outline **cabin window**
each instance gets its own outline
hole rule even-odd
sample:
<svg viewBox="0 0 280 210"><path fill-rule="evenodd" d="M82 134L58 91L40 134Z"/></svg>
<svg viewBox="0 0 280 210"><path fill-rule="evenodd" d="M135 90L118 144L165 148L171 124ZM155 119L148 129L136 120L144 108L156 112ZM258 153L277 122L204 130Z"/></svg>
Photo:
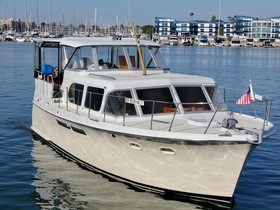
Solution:
<svg viewBox="0 0 280 210"><path fill-rule="evenodd" d="M75 83L74 83L70 86L69 93L69 102L72 103L73 103L80 106L81 105L83 93L84 85Z"/></svg>
<svg viewBox="0 0 280 210"><path fill-rule="evenodd" d="M35 70L37 70L37 74L36 72L34 76L37 77L38 75L38 71L42 71L40 72L44 74L51 75L53 72L54 67L58 67L59 48L59 44L56 42L49 42L45 41L47 42L40 42L36 43L35 48L35 58L34 56L35 62L34 61L35 66Z"/></svg>
<svg viewBox="0 0 280 210"><path fill-rule="evenodd" d="M138 57L137 52L137 48L135 47L119 47L117 50L117 62L116 60L117 66L121 69L126 69L139 68L139 64L137 60Z"/></svg>
<svg viewBox="0 0 280 210"><path fill-rule="evenodd" d="M137 90L138 99L141 100L145 101L144 106L141 106L143 114L162 113L174 112L176 111L176 107L174 103L173 102L173 98L169 88L167 87L163 88L143 89Z"/></svg>
<svg viewBox="0 0 280 210"><path fill-rule="evenodd" d="M62 64L61 68L62 67L61 69L65 69L66 66L69 61L70 57L72 56L70 55L73 55L75 48L66 46L64 46L63 45L62 50L61 61L62 59L61 66Z"/></svg>
<svg viewBox="0 0 280 210"><path fill-rule="evenodd" d="M126 98L132 98L131 92L128 90L124 90L126 91L115 91L109 94L107 107L106 112L111 114L119 116L123 116L124 114L129 116L132 115L136 115L136 111L135 106L134 104L126 103Z"/></svg>
<svg viewBox="0 0 280 210"><path fill-rule="evenodd" d="M198 111L211 110L203 91L202 91L201 87L176 87L176 90L184 109L184 111Z"/></svg>
<svg viewBox="0 0 280 210"><path fill-rule="evenodd" d="M93 62L93 58L92 47L83 47L78 49L77 49L73 56L72 57L68 65L69 68L81 70L88 70Z"/></svg>
<svg viewBox="0 0 280 210"><path fill-rule="evenodd" d="M151 56L148 63L147 64L147 68L153 68L157 69L160 68L166 70L170 68L166 65L164 58L162 56L158 47L150 47L149 50Z"/></svg>
<svg viewBox="0 0 280 210"><path fill-rule="evenodd" d="M58 67L58 48L54 47L45 47L47 48L42 48L42 51L41 64L47 64L52 66L53 67Z"/></svg>
<svg viewBox="0 0 280 210"><path fill-rule="evenodd" d="M95 49L97 49L98 61L99 69L107 69L116 68L116 64L117 62L114 56L118 54L116 50L116 48L110 47L99 47Z"/></svg>
<svg viewBox="0 0 280 210"><path fill-rule="evenodd" d="M159 66L155 63L154 57L156 53L157 53L156 48L142 48L142 52L143 58L145 62L146 68L151 69L155 69Z"/></svg>
<svg viewBox="0 0 280 210"><path fill-rule="evenodd" d="M220 109L225 110L226 110L226 106L222 97L219 90L216 86L207 86L209 87L205 87L211 100L213 105L215 108L220 107Z"/></svg>
<svg viewBox="0 0 280 210"><path fill-rule="evenodd" d="M85 107L88 108L89 108L95 111L99 111L101 107L102 99L103 99L104 89L93 87L88 87L87 90L85 103Z"/></svg>

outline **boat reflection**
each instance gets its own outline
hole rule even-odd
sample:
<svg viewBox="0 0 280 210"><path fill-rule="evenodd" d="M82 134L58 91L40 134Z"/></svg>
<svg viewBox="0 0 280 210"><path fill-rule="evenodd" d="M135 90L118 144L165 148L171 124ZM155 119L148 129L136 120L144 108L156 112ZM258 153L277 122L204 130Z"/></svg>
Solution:
<svg viewBox="0 0 280 210"><path fill-rule="evenodd" d="M81 168L76 164L60 156L50 147L43 142L35 140L33 140L32 156L34 160L34 166L37 170L37 172L34 176L33 186L35 187L35 191L32 196L36 204L41 209L104 209L108 210L113 209L166 209L170 210L191 209L202 209L203 207L195 204L165 199L158 195L146 192L136 191L121 183L112 181L97 174Z"/></svg>

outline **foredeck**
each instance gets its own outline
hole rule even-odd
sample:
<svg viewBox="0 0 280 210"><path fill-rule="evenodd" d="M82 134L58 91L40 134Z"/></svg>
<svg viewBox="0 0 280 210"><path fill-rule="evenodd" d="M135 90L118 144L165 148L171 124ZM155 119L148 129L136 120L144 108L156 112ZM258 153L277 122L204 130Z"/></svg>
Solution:
<svg viewBox="0 0 280 210"><path fill-rule="evenodd" d="M95 122L103 122L115 125L121 126L125 128L137 129L151 131L157 131L179 133L192 135L193 134L197 134L201 135L206 134L214 135L218 136L245 135L245 130L247 129L251 131L262 130L265 122L261 119L246 115L235 113L234 117L238 122L235 129L230 129L223 127L223 120L229 118L230 116L228 112L220 112L215 115L213 119L212 118L214 113L213 112L197 114L198 113L190 114L182 114L176 113L174 116L174 113L170 114L153 116L137 117L131 117L119 116L119 117L107 115L103 115L99 118L85 111L79 110L79 117L87 118ZM68 109L68 111L75 114L76 114L78 110L73 107ZM269 127L272 125L269 123L265 126ZM61 106L61 109L65 109L67 107ZM203 139L203 136L200 137Z"/></svg>

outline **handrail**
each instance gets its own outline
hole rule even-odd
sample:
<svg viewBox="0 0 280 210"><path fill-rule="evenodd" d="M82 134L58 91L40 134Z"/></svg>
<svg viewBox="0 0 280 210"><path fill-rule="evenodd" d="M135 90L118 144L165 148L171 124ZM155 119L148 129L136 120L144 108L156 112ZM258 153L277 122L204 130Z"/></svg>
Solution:
<svg viewBox="0 0 280 210"><path fill-rule="evenodd" d="M115 77L104 75L97 74L91 73L89 73L90 78L92 76L93 76L105 78L112 79L112 80L116 80Z"/></svg>
<svg viewBox="0 0 280 210"><path fill-rule="evenodd" d="M152 121L153 123L153 118L155 105L155 101L153 101L152 111L151 118L150 126L150 130L152 130L152 123L153 125Z"/></svg>
<svg viewBox="0 0 280 210"><path fill-rule="evenodd" d="M181 115L189 111L185 111L185 106L192 105L209 105L209 107L215 107L213 115L210 120L204 132L206 134L218 111L222 109L226 102L222 102L218 104L214 104L206 102L202 102L194 103L195 102L185 103L168 102L153 100L142 100L145 104L146 108L141 109L147 111L142 114L151 115L150 122L150 130L153 130L154 118L156 113L172 113L173 115L168 128L169 133L171 131L177 114L181 111ZM103 107L103 122L105 122L106 116L109 112L113 115L118 117L122 117L122 122L123 126L126 126L126 122L127 114L131 114L131 111L133 111L133 117L135 112L137 114L137 109L134 110L130 109L131 105L128 109L126 98L128 97L120 96L108 95L107 99L103 98L102 100L106 102ZM59 103L56 103L60 109L61 108L65 107L60 103L64 103L67 111L69 111L69 102L73 104L72 108L76 107L75 108L75 113L80 115L81 99L83 94L83 90L75 89L70 89L66 86L66 95L62 94L58 95L61 96L53 99L59 99ZM272 103L272 99L263 98L262 102L264 102L264 112L263 131L265 128L268 124L271 111ZM99 111L102 106L98 104L98 110L95 110L95 101L91 101L95 95L104 96L104 93L87 92L89 96L88 104L84 106L89 109L87 115L90 120L91 116L91 110ZM120 100L114 101L113 106L118 103L121 105L114 111L108 109L108 101L109 97L119 98ZM73 97L74 101L71 101L69 97L69 92L74 93ZM63 96L66 97L66 100L60 100ZM205 110L211 112L211 109ZM139 104L135 103L135 105L140 106ZM227 100L228 104L231 100ZM256 105L259 101L256 101ZM229 110L235 112L237 111Z"/></svg>
<svg viewBox="0 0 280 210"><path fill-rule="evenodd" d="M216 114L220 108L220 107L223 103L220 104L220 105L216 107L215 111L210 121L209 122L207 127L205 131L204 130L204 134L206 134L210 126L210 125L212 122Z"/></svg>
<svg viewBox="0 0 280 210"><path fill-rule="evenodd" d="M264 119L263 130L265 129L265 125L269 122L269 119L271 111L272 103L272 99L265 99L265 104L264 115ZM268 103L268 102L270 102L269 106Z"/></svg>
<svg viewBox="0 0 280 210"><path fill-rule="evenodd" d="M172 119L171 123L170 124L168 132L169 131L170 132L175 118L176 114L178 110L179 105L178 107L178 105L180 104L176 104L176 111L175 111L173 116Z"/></svg>

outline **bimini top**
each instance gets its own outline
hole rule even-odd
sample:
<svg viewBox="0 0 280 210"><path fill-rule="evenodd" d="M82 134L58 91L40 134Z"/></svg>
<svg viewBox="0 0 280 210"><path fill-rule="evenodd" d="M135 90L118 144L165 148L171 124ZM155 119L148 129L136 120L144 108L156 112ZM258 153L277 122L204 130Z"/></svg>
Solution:
<svg viewBox="0 0 280 210"><path fill-rule="evenodd" d="M66 38L54 39L50 39L38 40L35 42L59 42L61 46L62 45L77 48L77 47L88 46L136 46L136 39L134 38L123 38L117 37L119 38L111 37L81 37L83 38L75 37L64 37ZM140 47L141 46L146 46L157 47L161 46L158 43L146 40L139 40Z"/></svg>

